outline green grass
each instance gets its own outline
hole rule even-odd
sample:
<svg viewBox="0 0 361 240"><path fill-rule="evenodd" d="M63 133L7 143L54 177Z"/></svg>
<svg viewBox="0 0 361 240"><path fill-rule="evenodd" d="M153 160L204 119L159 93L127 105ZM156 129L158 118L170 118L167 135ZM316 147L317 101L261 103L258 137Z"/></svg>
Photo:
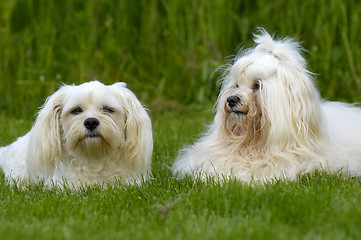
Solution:
<svg viewBox="0 0 361 240"><path fill-rule="evenodd" d="M212 106L193 106L182 107L175 111L156 110L152 114L155 148L152 166L153 170L153 179L140 186L124 186L117 184L111 186L107 189L92 187L76 192L56 189L46 191L41 184L32 185L25 189L20 190L5 183L4 179L0 178L0 235L10 239L221 239L354 239L361 235L361 207L359 203L361 198L361 184L359 180L336 175L334 176L323 173L305 176L294 182L281 181L263 186L250 186L232 180L221 185L210 180L206 183L201 181L177 180L173 178L169 169L176 152L183 144L191 142L200 133L204 130L204 124L212 119L212 112L201 110ZM7 133L7 139L2 139L3 144L13 140L19 135L26 132L31 122L0 117L4 124L0 125L0 130ZM188 117L193 121L185 121Z"/></svg>
<svg viewBox="0 0 361 240"><path fill-rule="evenodd" d="M222 186L211 182L207 184L200 182L194 183L188 180L180 182L170 178L158 178L140 187L129 187L115 186L105 190L96 188L92 188L76 193L65 191L60 192L43 190L35 186L25 191L19 191L14 188L10 189L1 182L1 218L0 233L8 239L162 239L233 239L237 238L264 239L357 239L361 231L359 227L361 210L359 206L360 192L360 182L321 174L314 177L303 177L300 182L281 182L271 185L252 187L234 182L230 182Z"/></svg>
<svg viewBox="0 0 361 240"><path fill-rule="evenodd" d="M324 98L334 100L361 101L361 64L357 61L361 55L361 5L359 1L323 0L318 1L254 0L233 1L225 0L142 0L138 1L78 0L3 0L0 4L0 146L11 143L30 129L37 109L60 83L76 84L95 79L111 84L116 81L124 81L149 108L154 130L153 179L140 187L115 185L105 189L94 187L77 192L44 189L40 183L21 190L7 184L2 176L0 180L0 236L4 239L356 239L361 235L361 185L360 180L322 173L305 176L294 182L282 181L262 186L251 186L232 181L220 185L216 183L173 179L169 167L181 147L194 141L212 119L212 105L217 97L219 73L212 74L216 68L228 62L227 56L234 55L241 48L252 46L252 34L255 28L262 26L281 37L289 36L301 41L304 48L308 50L304 55L311 71L317 73L317 84Z"/></svg>
<svg viewBox="0 0 361 240"><path fill-rule="evenodd" d="M361 101L361 83L360 78L361 66L357 61L361 53L360 43L361 35L361 5L358 0L341 1L343 0L297 1L240 0L235 1L221 0L208 1L196 0L142 0L138 1L78 0L5 0L0 2L0 107L13 115L20 116L29 116L44 98L52 93L59 83L82 83L96 78L106 83L117 81L125 81L145 103L162 100L188 104L192 102L203 103L215 98L218 90L216 83L218 79L216 74L212 77L212 71L227 62L226 57L236 54L239 48L252 46L252 35L256 27L264 26L271 32L283 37L290 36L299 40L308 52L304 54L309 63L309 69L318 74L318 84L323 96L330 99L341 99L349 101Z"/></svg>

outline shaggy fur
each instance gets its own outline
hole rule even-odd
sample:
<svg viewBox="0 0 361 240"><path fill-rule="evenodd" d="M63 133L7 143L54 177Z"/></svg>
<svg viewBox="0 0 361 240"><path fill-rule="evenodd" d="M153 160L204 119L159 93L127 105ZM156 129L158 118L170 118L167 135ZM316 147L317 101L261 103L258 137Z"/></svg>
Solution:
<svg viewBox="0 0 361 240"><path fill-rule="evenodd" d="M172 168L177 176L199 176L234 177L242 181L248 182L252 180L267 181L271 179L295 179L297 175L311 172L317 169L332 172L343 171L353 175L361 175L361 113L360 109L350 104L323 101L316 88L311 74L306 68L306 62L300 53L301 49L299 44L290 39L274 40L266 31L262 30L255 37L256 47L238 55L223 79L219 96L217 100L215 119L206 132L194 145L181 150Z"/></svg>
<svg viewBox="0 0 361 240"><path fill-rule="evenodd" d="M145 110L131 91L126 88L124 82L106 86L95 80L78 86L63 86L51 96L47 100L39 113L31 131L9 146L0 148L0 164L7 179L24 182L44 180L47 185L62 185L64 180L71 186L78 187L85 184L90 185L96 183L101 184L118 180L124 183L141 183L142 179L148 176L150 172L151 158L153 146L151 124L150 120Z"/></svg>

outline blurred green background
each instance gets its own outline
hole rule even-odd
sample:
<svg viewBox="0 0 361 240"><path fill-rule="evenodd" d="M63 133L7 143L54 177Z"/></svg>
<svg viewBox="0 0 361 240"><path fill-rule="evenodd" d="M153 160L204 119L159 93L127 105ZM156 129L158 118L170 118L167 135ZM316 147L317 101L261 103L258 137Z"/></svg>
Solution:
<svg viewBox="0 0 361 240"><path fill-rule="evenodd" d="M77 84L96 79L108 84L118 81L124 81L133 92L150 108L170 108L192 104L207 104L215 101L218 90L217 84L219 73L213 74L214 70L227 62L227 57L235 54L242 48L252 46L252 35L257 27L264 27L272 34L283 37L290 36L301 42L303 47L308 50L304 55L308 62L309 69L317 74L317 84L324 98L333 100L360 101L361 83L359 75L361 71L361 34L360 23L361 5L360 1L322 0L317 1L309 0L300 1L280 0L238 0L141 0L137 1L125 0L114 1L104 0L1 0L0 5L0 104L2 113L8 116L21 117L33 116L46 97L54 92L59 84Z"/></svg>

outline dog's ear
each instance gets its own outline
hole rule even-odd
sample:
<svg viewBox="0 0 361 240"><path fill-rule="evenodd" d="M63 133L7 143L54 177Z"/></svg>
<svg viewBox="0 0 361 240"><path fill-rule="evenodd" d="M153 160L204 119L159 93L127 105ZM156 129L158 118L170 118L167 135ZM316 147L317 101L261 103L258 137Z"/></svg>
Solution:
<svg viewBox="0 0 361 240"><path fill-rule="evenodd" d="M122 103L125 111L125 138L124 153L126 163L130 169L142 174L148 174L150 171L151 160L153 148L152 128L150 119L146 111L133 93L125 87L125 83L117 83L110 86Z"/></svg>
<svg viewBox="0 0 361 240"><path fill-rule="evenodd" d="M298 65L290 63L282 63L277 72L277 77L278 81L274 81L264 82L265 86L263 90L265 98L264 99L264 114L268 116L270 126L278 126L277 131L272 131L276 137L271 142L283 140L284 144L289 144L297 140L297 145L316 142L324 135L320 126L322 119L320 104L320 96L314 85L311 74Z"/></svg>
<svg viewBox="0 0 361 240"><path fill-rule="evenodd" d="M43 106L38 113L37 118L31 130L27 158L27 168L30 179L36 182L40 179L46 179L52 176L54 172L55 164L58 164L62 160L61 151L61 136L60 115L62 111L65 99L72 87L70 86L63 86L46 100Z"/></svg>

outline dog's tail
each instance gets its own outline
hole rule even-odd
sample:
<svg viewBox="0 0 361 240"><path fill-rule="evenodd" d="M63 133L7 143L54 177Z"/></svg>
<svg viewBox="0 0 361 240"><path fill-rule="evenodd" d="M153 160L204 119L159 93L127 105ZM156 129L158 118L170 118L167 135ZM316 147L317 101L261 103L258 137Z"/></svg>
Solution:
<svg viewBox="0 0 361 240"><path fill-rule="evenodd" d="M26 168L27 150L29 134L19 138L13 143L7 146L0 147L0 167L2 172L4 173L5 177L13 176L17 177L26 176Z"/></svg>
<svg viewBox="0 0 361 240"><path fill-rule="evenodd" d="M2 170L3 173L4 171L5 165L7 164L6 162L8 158L9 152L9 146L2 146L4 147L0 147L0 174Z"/></svg>
<svg viewBox="0 0 361 240"><path fill-rule="evenodd" d="M5 154L4 155L5 150L4 147L0 147L0 167L2 170L3 166L3 160L4 162L3 157Z"/></svg>

